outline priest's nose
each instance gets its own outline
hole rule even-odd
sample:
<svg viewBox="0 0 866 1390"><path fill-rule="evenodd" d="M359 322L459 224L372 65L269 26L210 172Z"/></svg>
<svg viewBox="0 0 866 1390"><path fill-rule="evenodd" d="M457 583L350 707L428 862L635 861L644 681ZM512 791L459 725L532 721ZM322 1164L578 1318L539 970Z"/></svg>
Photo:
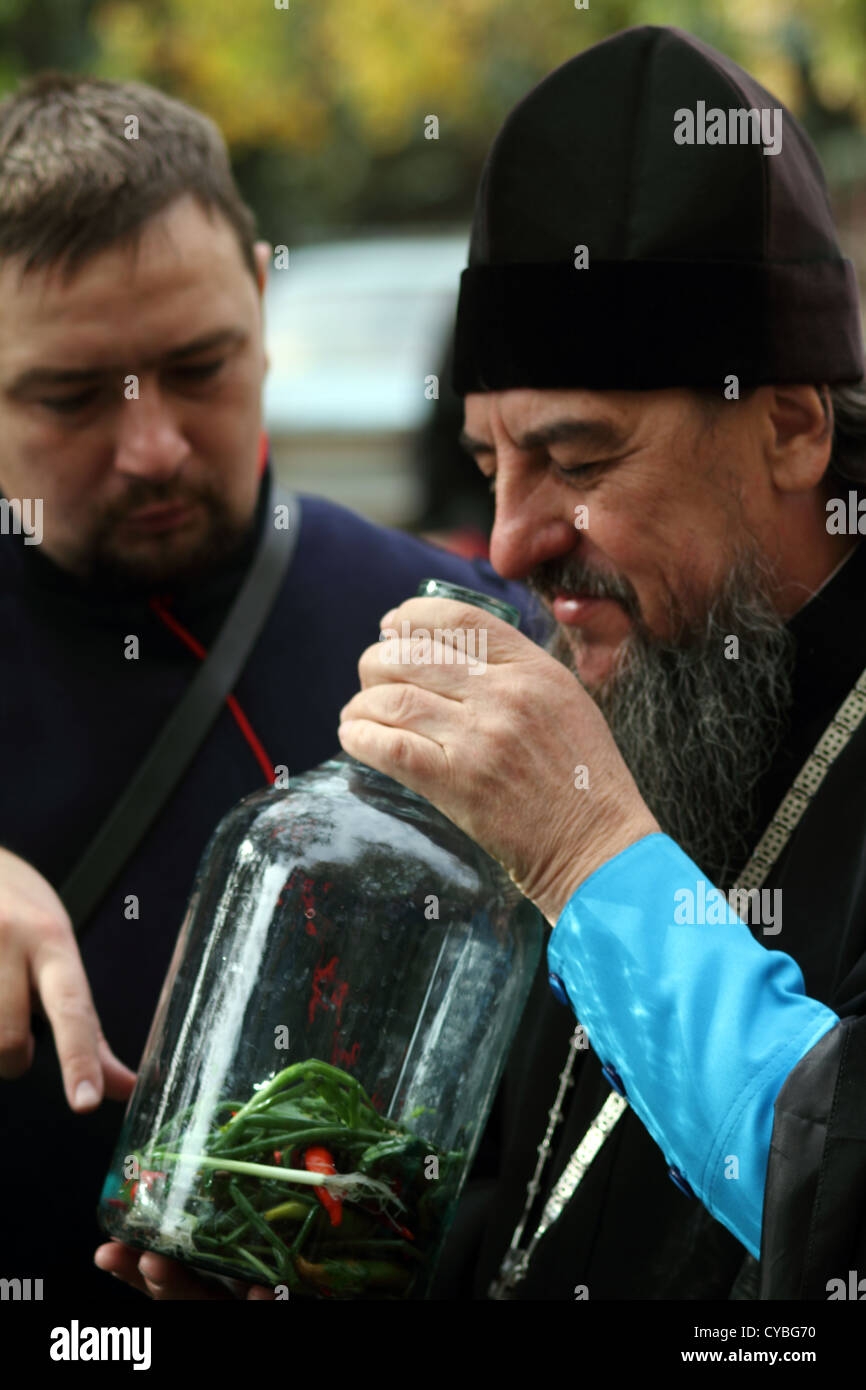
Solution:
<svg viewBox="0 0 866 1390"><path fill-rule="evenodd" d="M494 568L501 576L511 579L524 579L545 561L564 558L576 549L579 534L574 526L571 512L564 512L561 491L557 498L548 487L548 482L510 477L501 467L497 475L495 519L490 539L490 560Z"/></svg>

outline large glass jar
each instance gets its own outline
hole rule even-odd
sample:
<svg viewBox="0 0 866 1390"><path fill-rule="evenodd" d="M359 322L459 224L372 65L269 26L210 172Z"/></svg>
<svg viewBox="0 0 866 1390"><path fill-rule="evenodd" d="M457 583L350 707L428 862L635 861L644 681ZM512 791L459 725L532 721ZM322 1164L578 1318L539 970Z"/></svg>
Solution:
<svg viewBox="0 0 866 1390"><path fill-rule="evenodd" d="M280 1297L423 1298L493 1098L540 956L544 921L498 864L425 800L343 753L280 789L270 788L246 797L223 818L204 853L98 1209L106 1234L210 1271L272 1286ZM418 593L460 597L517 621L511 606L438 581L425 581Z"/></svg>

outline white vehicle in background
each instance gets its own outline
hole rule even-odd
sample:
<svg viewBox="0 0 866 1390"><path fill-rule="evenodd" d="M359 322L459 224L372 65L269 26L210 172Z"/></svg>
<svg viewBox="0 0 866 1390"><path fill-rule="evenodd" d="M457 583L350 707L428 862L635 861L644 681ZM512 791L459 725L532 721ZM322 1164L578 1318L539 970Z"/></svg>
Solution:
<svg viewBox="0 0 866 1390"><path fill-rule="evenodd" d="M329 497L378 522L401 527L416 519L423 505L423 484L413 460L414 437L433 409L431 378L440 372L453 324L460 274L467 260L468 229L432 235L377 236L290 249L287 269L271 267L264 305L266 342L270 363L264 397L265 423L277 474L293 489Z"/></svg>

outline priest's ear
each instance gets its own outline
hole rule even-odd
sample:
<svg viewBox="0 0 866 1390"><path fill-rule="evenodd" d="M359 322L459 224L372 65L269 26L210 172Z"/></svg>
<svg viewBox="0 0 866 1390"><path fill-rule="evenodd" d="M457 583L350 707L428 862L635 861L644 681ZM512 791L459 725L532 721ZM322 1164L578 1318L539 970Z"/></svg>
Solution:
<svg viewBox="0 0 866 1390"><path fill-rule="evenodd" d="M765 413L765 450L775 486L782 492L807 491L817 486L825 473L831 456L833 433L833 412L828 389L825 385L793 385L761 388L756 394L764 397L763 406Z"/></svg>

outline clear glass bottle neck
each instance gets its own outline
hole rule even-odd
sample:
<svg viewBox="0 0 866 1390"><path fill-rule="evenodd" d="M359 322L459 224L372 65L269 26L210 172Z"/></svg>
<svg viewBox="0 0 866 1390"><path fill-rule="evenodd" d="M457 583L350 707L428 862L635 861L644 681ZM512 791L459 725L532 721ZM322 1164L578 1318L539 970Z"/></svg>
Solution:
<svg viewBox="0 0 866 1390"><path fill-rule="evenodd" d="M435 597L446 598L466 603L486 611L515 627L520 625L520 614L518 609L512 605L489 594L481 592L444 580L429 578L421 581L416 592L416 597Z"/></svg>

